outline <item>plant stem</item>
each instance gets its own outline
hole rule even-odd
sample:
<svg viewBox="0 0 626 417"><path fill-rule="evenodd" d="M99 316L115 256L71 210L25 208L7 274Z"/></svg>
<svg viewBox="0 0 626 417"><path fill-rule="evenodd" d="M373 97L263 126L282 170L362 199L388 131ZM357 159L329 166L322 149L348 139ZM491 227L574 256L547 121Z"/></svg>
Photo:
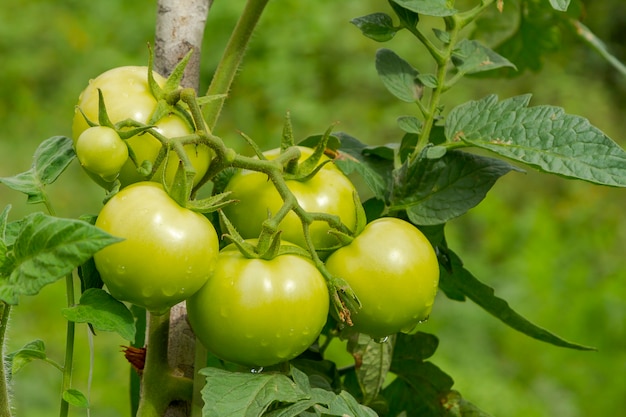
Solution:
<svg viewBox="0 0 626 417"><path fill-rule="evenodd" d="M11 415L7 382L5 371L4 352L4 344L6 331L11 308L9 304L2 302L0 305L0 358L2 358L2 362L0 368L0 415L10 417Z"/></svg>
<svg viewBox="0 0 626 417"><path fill-rule="evenodd" d="M62 393L71 388L74 349L75 331L75 322L68 320L67 323L65 356L63 368ZM66 277L66 294L68 307L72 307L75 302L73 276L69 273ZM67 417L69 410L69 404L63 399L61 399L60 416L63 417Z"/></svg>
<svg viewBox="0 0 626 417"><path fill-rule="evenodd" d="M248 0L225 49L207 92L207 95L227 94L233 81L244 55L252 34L266 5L269 0ZM209 131L214 129L225 100L224 98L210 102L204 107L203 112Z"/></svg>

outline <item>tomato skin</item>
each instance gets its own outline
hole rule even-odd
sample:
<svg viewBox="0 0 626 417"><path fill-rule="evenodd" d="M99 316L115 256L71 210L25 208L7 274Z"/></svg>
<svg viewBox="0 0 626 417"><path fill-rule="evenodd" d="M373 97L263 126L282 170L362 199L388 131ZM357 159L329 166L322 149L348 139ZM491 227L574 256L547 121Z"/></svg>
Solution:
<svg viewBox="0 0 626 417"><path fill-rule="evenodd" d="M167 195L160 184L152 182L141 182L126 187L110 199L101 210L95 225L111 234L126 239L101 250L94 255L96 267L109 291L115 298L141 306L152 312L159 313L191 296L206 282L215 264L219 250L217 234L210 221L202 215L181 207Z"/></svg>
<svg viewBox="0 0 626 417"><path fill-rule="evenodd" d="M286 183L302 208L309 212L321 212L339 216L342 222L352 231L360 230L363 226L356 224L358 220L366 218L360 203L355 204L354 196L357 191L348 178L333 163L327 163L314 177L305 181L287 180ZM268 218L268 213L274 214L283 206L283 201L273 184L265 174L253 171L239 170L230 180L225 190L232 192L229 198L239 202L225 207L223 211L241 235L246 239L259 237L262 222ZM292 210L279 225L282 238L299 246L306 247L301 221ZM333 235L328 233L329 227L326 222L316 221L311 224L310 232L315 248L321 250L337 247L341 242ZM305 147L299 147L302 161L314 151ZM279 148L263 153L269 160L279 156ZM322 161L329 159L323 155Z"/></svg>
<svg viewBox="0 0 626 417"><path fill-rule="evenodd" d="M431 312L439 281L439 268L436 253L425 236L413 225L403 220L395 218L379 218L366 225L363 231L350 244L339 249L329 256L325 264L330 273L347 281L359 299L362 305L361 309L352 314L353 329L376 338L382 338L401 331L410 331L421 321L427 319Z"/></svg>
<svg viewBox="0 0 626 417"><path fill-rule="evenodd" d="M89 84L80 94L74 116L72 128L73 137L76 142L81 133L89 127L80 110L93 122L97 122L99 109L98 88L102 91L108 116L112 123L117 123L130 118L144 124L148 122L157 105L157 101L151 93L147 80L148 68L143 66L125 66L108 70L89 82ZM154 162L162 144L150 134L133 136L127 142L134 152L140 165L145 159ZM198 182L208 169L213 153L206 145L187 145L185 148L195 170L194 185ZM168 115L156 123L156 128L165 136L169 138L188 135L194 132L188 122L176 115ZM145 180L138 172L133 162L129 159L122 169L119 177L122 187L132 183ZM171 184L180 160L172 153L166 169L166 181ZM155 80L162 87L165 83L165 78L153 72ZM157 182L161 182L162 170L152 178ZM97 181L100 185L108 188L108 183Z"/></svg>
<svg viewBox="0 0 626 417"><path fill-rule="evenodd" d="M75 148L78 159L85 170L92 174L97 175L105 181L110 182L115 180L128 158L128 147L114 129L104 126L95 126L87 129L81 133L76 142Z"/></svg>
<svg viewBox="0 0 626 417"><path fill-rule="evenodd" d="M187 300L187 311L190 324L198 338L211 353L225 360L251 367L268 366L292 359L307 349L318 337L327 319L329 304L328 290L324 279L311 261L298 255L284 254L270 260L246 259L234 245L229 245L220 252L216 266L210 278L200 290Z"/></svg>

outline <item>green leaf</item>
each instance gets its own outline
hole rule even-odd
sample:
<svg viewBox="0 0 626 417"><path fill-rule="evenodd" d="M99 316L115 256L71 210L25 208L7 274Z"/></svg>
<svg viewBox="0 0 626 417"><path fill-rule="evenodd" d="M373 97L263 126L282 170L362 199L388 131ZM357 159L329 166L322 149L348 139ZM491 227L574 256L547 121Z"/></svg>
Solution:
<svg viewBox="0 0 626 417"><path fill-rule="evenodd" d="M122 303L114 298L104 290L95 288L89 288L81 296L79 304L62 310L62 314L67 320L80 323L88 323L92 325L95 330L105 331L109 332L114 331L127 340L133 343L135 338L135 327L134 318L130 310Z"/></svg>
<svg viewBox="0 0 626 417"><path fill-rule="evenodd" d="M452 56L452 61L458 71L462 74L472 74L491 70L504 67L517 68L511 62L476 40L463 39L454 48Z"/></svg>
<svg viewBox="0 0 626 417"><path fill-rule="evenodd" d="M468 271L464 268L461 260L452 250L439 246L439 250L444 252L448 261L446 267L441 268L440 283L458 291L510 327L532 338L557 346L580 350L595 350L595 348L581 345L567 341L547 330L532 323L511 308L506 301L496 296L494 290L477 279Z"/></svg>
<svg viewBox="0 0 626 417"><path fill-rule="evenodd" d="M352 19L351 23L355 25L367 37L379 42L385 42L393 38L397 31L393 24L392 18L388 15L384 13L374 13L372 14Z"/></svg>
<svg viewBox="0 0 626 417"><path fill-rule="evenodd" d="M403 59L399 57L396 53L388 49L383 48L377 51L375 65L378 74L386 88L396 97L405 102L414 102L419 100L422 96L423 86L417 79L419 72Z"/></svg>
<svg viewBox="0 0 626 417"><path fill-rule="evenodd" d="M422 122L414 116L400 116L397 120L398 127L407 133L420 134L422 127Z"/></svg>
<svg viewBox="0 0 626 417"><path fill-rule="evenodd" d="M452 7L452 1L446 0L391 0L396 4L406 9L416 13L431 16L436 16L441 17L455 15L458 11Z"/></svg>
<svg viewBox="0 0 626 417"><path fill-rule="evenodd" d="M437 159L429 159L427 151L422 154L419 159L412 163L407 160L394 174L394 186L392 191L390 207L393 210L405 210L411 222L417 225L432 225L444 223L465 213L483 200L486 194L500 177L517 168L501 160L453 150L447 152L441 157Z"/></svg>
<svg viewBox="0 0 626 417"><path fill-rule="evenodd" d="M407 28L411 29L416 27L416 26L419 21L419 15L413 11L412 11L401 6L397 3L392 0L389 0L389 3L392 8L402 24Z"/></svg>
<svg viewBox="0 0 626 417"><path fill-rule="evenodd" d="M271 404L278 402L294 403L310 397L289 378L282 374L257 374L251 373L231 372L215 368L204 368L198 372L206 378L206 384L201 393L205 404L202 411L202 417L229 417L260 416L267 410Z"/></svg>
<svg viewBox="0 0 626 417"><path fill-rule="evenodd" d="M561 11L567 11L568 8L570 3L570 0L550 0L550 3L552 7L556 10Z"/></svg>
<svg viewBox="0 0 626 417"><path fill-rule="evenodd" d="M489 150L497 154L532 166L542 171L570 178L575 178L603 185L626 187L626 152L602 132L580 116L568 115L561 108L545 105L527 108L530 98L529 94L499 101L495 94L477 101L471 101L453 109L449 115L445 125L446 137L450 140L457 141L461 140L470 145Z"/></svg>
<svg viewBox="0 0 626 417"><path fill-rule="evenodd" d="M450 390L441 400L445 412L444 417L489 417L491 416L480 409L463 398L460 393L454 390Z"/></svg>
<svg viewBox="0 0 626 417"><path fill-rule="evenodd" d="M355 370L357 379L363 395L363 404L370 404L378 395L386 379L391 363L395 336L390 337L383 342L375 340L364 334L357 333L352 336L348 344L348 351L355 357L355 361L358 365Z"/></svg>
<svg viewBox="0 0 626 417"><path fill-rule="evenodd" d="M394 162L379 156L365 152L369 147L361 142L359 140L344 133L339 133L335 135L340 141L340 146L334 161L336 165L344 174L349 175L355 172L359 174L370 189L379 200L384 200L391 179L390 174Z"/></svg>
<svg viewBox="0 0 626 417"><path fill-rule="evenodd" d="M10 304L17 304L20 295L35 295L45 286L71 273L73 269L87 261L97 251L110 244L120 241L120 239L112 236L86 222L78 220L58 218L40 213L33 213L24 218L12 249L8 254L10 259L11 265L10 271L5 271L7 276L0 277L0 299Z"/></svg>
<svg viewBox="0 0 626 417"><path fill-rule="evenodd" d="M35 360L42 360L52 365L62 371L62 366L47 357L44 341L38 339L28 343L18 350L7 355L5 358L9 372L8 378L11 379L13 375L20 371L26 365Z"/></svg>
<svg viewBox="0 0 626 417"><path fill-rule="evenodd" d="M89 408L89 403L86 397L83 393L75 389L71 388L66 390L62 394L62 398L69 404L78 407L85 408Z"/></svg>
<svg viewBox="0 0 626 417"><path fill-rule="evenodd" d="M328 404L327 411L323 410L323 416L339 416L343 417L347 416L354 417L377 417L377 414L370 408L358 403L356 399L346 391L342 391Z"/></svg>
<svg viewBox="0 0 626 417"><path fill-rule="evenodd" d="M45 201L44 187L54 182L58 177L67 167L75 157L72 139L62 136L54 136L42 142L35 152L33 162L29 170L11 177L0 178L0 182L12 189L27 194L27 203L39 203Z"/></svg>

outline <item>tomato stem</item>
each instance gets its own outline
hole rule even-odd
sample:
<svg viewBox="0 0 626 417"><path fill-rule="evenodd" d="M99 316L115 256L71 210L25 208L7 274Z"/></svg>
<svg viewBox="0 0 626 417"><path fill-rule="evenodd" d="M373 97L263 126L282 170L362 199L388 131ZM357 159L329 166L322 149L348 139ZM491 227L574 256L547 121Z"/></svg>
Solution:
<svg viewBox="0 0 626 417"><path fill-rule="evenodd" d="M8 389L5 371L6 364L3 360L0 369L0 415L10 417L11 414ZM4 343L11 307L8 303L2 302L0 305L0 357L4 358Z"/></svg>
<svg viewBox="0 0 626 417"><path fill-rule="evenodd" d="M74 343L75 337L75 322L68 320L67 322L66 339L65 356L63 368L62 391L64 392L71 388L71 384L73 367ZM66 289L67 307L73 307L75 302L73 277L71 273L66 276ZM69 410L69 403L62 398L61 400L60 413L60 417L67 417Z"/></svg>

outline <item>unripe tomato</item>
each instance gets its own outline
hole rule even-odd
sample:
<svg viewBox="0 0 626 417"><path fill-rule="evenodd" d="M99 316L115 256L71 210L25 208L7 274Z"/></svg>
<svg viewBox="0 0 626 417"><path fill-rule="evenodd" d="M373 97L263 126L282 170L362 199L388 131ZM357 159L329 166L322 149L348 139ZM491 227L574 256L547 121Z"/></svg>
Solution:
<svg viewBox="0 0 626 417"><path fill-rule="evenodd" d="M72 130L74 141L89 127L80 111L81 110L93 123L98 121L99 104L98 89L102 91L108 116L113 124L130 118L144 124L148 122L157 105L157 101L151 93L147 80L148 68L141 66L126 66L112 69L103 73L89 82L88 86L82 91L79 97L73 120ZM153 163L161 147L161 143L150 134L142 134L128 139L127 142L136 155L139 165L147 159ZM207 170L213 154L209 147L191 144L184 147L196 172L194 183L198 182ZM194 133L188 122L173 114L158 121L156 125L161 134L169 138L182 136ZM139 175L133 162L129 159L121 171L119 179L123 186L145 179ZM172 151L166 170L166 181L171 184L180 160ZM153 73L156 82L162 86L166 80L157 73ZM159 172L153 177L153 181L161 181L161 176ZM99 184L106 187L106 183Z"/></svg>
<svg viewBox="0 0 626 417"><path fill-rule="evenodd" d="M375 338L382 338L401 331L410 331L421 321L427 319L431 312L439 281L439 268L436 253L427 238L413 225L403 220L394 218L379 218L365 226L364 230L349 244L339 249L329 256L325 263L329 272L345 280L351 287L363 306L351 315L354 330L367 334Z"/></svg>
<svg viewBox="0 0 626 417"><path fill-rule="evenodd" d="M153 182L140 182L126 187L111 198L101 210L95 225L112 235L124 238L125 240L106 247L94 255L96 267L109 291L115 298L141 306L152 312L159 313L189 297L202 287L211 273L216 261L219 249L217 235L210 221L204 216L179 206L164 190L161 185Z"/></svg>
<svg viewBox="0 0 626 417"><path fill-rule="evenodd" d="M321 212L336 215L353 232L363 227L357 224L357 218L366 219L362 207L354 197L356 189L347 177L333 163L327 163L314 177L305 181L287 180L287 185L301 206L308 212ZM223 211L243 238L255 238L259 236L263 221L268 220L268 213L275 214L283 204L283 200L268 177L264 173L242 170L234 174L224 191L232 191L230 197L238 203L226 206ZM306 247L301 221L294 212L289 212L279 226L282 238L299 246ZM318 221L310 225L310 232L315 248L321 250L338 246L341 242L333 235L328 233L329 227L326 222ZM300 146L302 161L313 153L312 149ZM279 156L279 148L263 153L269 160ZM323 156L321 161L329 159Z"/></svg>
<svg viewBox="0 0 626 417"><path fill-rule="evenodd" d="M97 175L105 181L110 182L115 180L126 162L128 158L128 147L114 129L104 126L93 126L83 131L78 138L75 145L75 150L78 158L81 164L89 173Z"/></svg>
<svg viewBox="0 0 626 417"><path fill-rule="evenodd" d="M245 258L234 245L229 245L220 252L216 266L210 278L200 290L187 300L187 313L192 328L199 339L210 352L225 360L252 367L267 366L292 359L307 349L318 337L327 319L329 304L328 290L324 278L309 259L293 254L284 254L270 260Z"/></svg>

